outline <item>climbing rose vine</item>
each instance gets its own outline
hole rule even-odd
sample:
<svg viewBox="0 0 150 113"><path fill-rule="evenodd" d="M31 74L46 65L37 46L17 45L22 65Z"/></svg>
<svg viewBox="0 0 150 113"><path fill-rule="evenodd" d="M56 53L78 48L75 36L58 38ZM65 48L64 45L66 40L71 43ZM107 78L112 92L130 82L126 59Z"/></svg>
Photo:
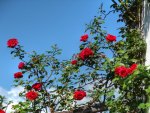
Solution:
<svg viewBox="0 0 150 113"><path fill-rule="evenodd" d="M135 73L140 74L140 71L138 71L140 68L139 64L133 62L131 65L124 63L124 64L118 60L114 61L110 61L105 54L98 49L98 43L91 42L87 42L81 49L80 53L75 55L71 61L59 62L54 56L50 55L38 55L37 53L33 53L32 57L25 64L23 60L18 64L18 67L21 71L14 74L15 81L17 85L15 86L22 85L25 87L25 91L19 94L23 97L26 97L27 100L34 102L36 107L32 108L28 107L34 111L38 110L40 104L45 105L39 109L47 109L50 105L51 112L53 112L52 107L56 107L54 103L60 99L59 106L62 110L64 105L69 106L65 109L74 109L64 101L67 101L73 104L77 101L81 101L83 99L88 97L87 93L92 96L89 97L95 99L102 97L104 92L104 96L111 91L107 87L111 88L113 86L120 88L124 88L123 91L125 91L127 87L124 83L128 82L129 77L133 76L133 80L137 79L139 75L134 75ZM108 48L113 45L107 43L107 42L111 42L116 41L116 36L109 34L103 37L108 45ZM85 64L89 71L88 71L86 76L86 71L82 74L78 73L80 69ZM27 53L22 50L21 45L18 45L20 52L18 57L22 60L20 56L23 54L23 56ZM106 68L106 79L103 75L105 74L98 74L97 70L102 70ZM90 36L86 35L81 36L80 42L82 38L84 44ZM48 76L49 71L46 71L46 68L51 70L50 72L54 72L57 76L53 79L52 73ZM27 81L22 81L23 75L28 73L28 77ZM91 89L87 90L84 86L89 87L88 84L92 85L93 90ZM19 106L14 104L13 109L17 110L15 106ZM105 103L108 107L113 105ZM55 46L53 49L59 51ZM53 53L53 51L49 51L48 54ZM116 76L121 76L118 80ZM126 82L121 82L122 80L126 80ZM69 84L74 84L74 86L70 86ZM60 69L62 74L60 77ZM106 88L105 84L109 84ZM15 49L13 53L15 55ZM122 65L118 65L119 62ZM20 105L21 112L22 109ZM46 67L51 66L48 68ZM123 98L125 97L120 97Z"/></svg>
<svg viewBox="0 0 150 113"><path fill-rule="evenodd" d="M120 36L116 36L106 32L103 27L104 19L107 14L103 16L94 17L94 18L86 28L87 33L78 38L80 43L79 52L74 54L69 60L62 60L58 59L58 55L61 55L61 50L55 45L52 46L51 49L41 54L35 51L26 52L15 37L7 41L7 46L10 50L12 55L19 58L20 62L18 65L19 72L14 72L14 87L21 86L25 89L18 94L24 101L12 105L12 110L14 110L14 113L22 113L31 112L40 113L44 111L47 113L54 113L57 111L70 111L74 113L98 112L109 111L113 113L143 113L143 109L144 110L149 107L149 104L146 99L147 99L150 92L150 71L148 67L144 66L138 58L139 57L131 57L135 55L133 50L134 46L138 47L136 42L131 48L131 43L135 37L140 35L136 32L132 33L134 34L125 33ZM6 104L2 104L1 110L5 110L7 108ZM106 12L101 10L103 15ZM83 102L85 98L86 102Z"/></svg>

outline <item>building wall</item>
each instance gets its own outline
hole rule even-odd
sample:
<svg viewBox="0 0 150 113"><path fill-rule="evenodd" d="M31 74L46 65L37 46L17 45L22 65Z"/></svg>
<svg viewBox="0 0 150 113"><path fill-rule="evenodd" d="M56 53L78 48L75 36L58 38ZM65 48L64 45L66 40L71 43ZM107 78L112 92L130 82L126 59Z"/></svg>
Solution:
<svg viewBox="0 0 150 113"><path fill-rule="evenodd" d="M144 20L143 18L144 22L143 20L144 28L144 34L146 41L147 45L146 56L146 60L145 64L148 65L150 65L150 4L147 3L147 0L145 0L144 5Z"/></svg>
<svg viewBox="0 0 150 113"><path fill-rule="evenodd" d="M150 65L150 2L149 5L147 0L145 0L144 3L144 12L143 10L144 14L143 17L144 15L143 21L144 27L143 25L144 30L143 28L144 34L144 36L146 40L147 45L146 56L146 62L145 63L147 66ZM150 113L150 107L147 111L147 113ZM150 99L149 100L150 102Z"/></svg>

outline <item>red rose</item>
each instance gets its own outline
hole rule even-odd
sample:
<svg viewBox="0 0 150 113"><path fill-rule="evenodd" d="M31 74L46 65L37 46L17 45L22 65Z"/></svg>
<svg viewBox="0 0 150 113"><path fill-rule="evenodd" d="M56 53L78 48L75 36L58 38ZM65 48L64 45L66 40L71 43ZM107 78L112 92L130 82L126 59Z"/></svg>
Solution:
<svg viewBox="0 0 150 113"><path fill-rule="evenodd" d="M25 63L24 62L20 62L18 66L18 69L23 69L25 65Z"/></svg>
<svg viewBox="0 0 150 113"><path fill-rule="evenodd" d="M22 78L23 76L22 72L18 72L14 74L14 78Z"/></svg>
<svg viewBox="0 0 150 113"><path fill-rule="evenodd" d="M26 93L26 98L31 101L36 99L38 97L38 93L34 91L30 91Z"/></svg>
<svg viewBox="0 0 150 113"><path fill-rule="evenodd" d="M7 41L7 46L11 48L13 48L18 45L18 40L14 38L10 39Z"/></svg>
<svg viewBox="0 0 150 113"><path fill-rule="evenodd" d="M32 88L36 90L37 91L41 90L42 84L43 83L36 83L32 85Z"/></svg>
<svg viewBox="0 0 150 113"><path fill-rule="evenodd" d="M131 74L137 69L137 64L132 64L128 69L128 73Z"/></svg>
<svg viewBox="0 0 150 113"><path fill-rule="evenodd" d="M128 72L128 68L127 68L124 66L118 66L120 67L116 67L115 70L115 74L121 76L122 78L127 77L129 73Z"/></svg>
<svg viewBox="0 0 150 113"><path fill-rule="evenodd" d="M80 59L85 60L85 58L86 58L93 55L94 54L92 50L91 49L87 47L88 48L83 49L79 54L79 58L82 58Z"/></svg>
<svg viewBox="0 0 150 113"><path fill-rule="evenodd" d="M5 113L5 111L1 109L0 108L0 113Z"/></svg>
<svg viewBox="0 0 150 113"><path fill-rule="evenodd" d="M86 92L81 90L78 90L74 92L73 98L76 100L82 100L85 96L86 98Z"/></svg>
<svg viewBox="0 0 150 113"><path fill-rule="evenodd" d="M86 42L88 38L88 35L86 34L82 36L81 35L80 41Z"/></svg>
<svg viewBox="0 0 150 113"><path fill-rule="evenodd" d="M132 74L133 72L131 68L128 68L128 74Z"/></svg>
<svg viewBox="0 0 150 113"><path fill-rule="evenodd" d="M77 60L72 60L71 63L72 65L76 65L77 64Z"/></svg>
<svg viewBox="0 0 150 113"><path fill-rule="evenodd" d="M130 67L133 71L136 70L138 65L136 64L132 64Z"/></svg>
<svg viewBox="0 0 150 113"><path fill-rule="evenodd" d="M109 34L106 36L106 40L109 42L117 41L116 40L116 36L114 36Z"/></svg>

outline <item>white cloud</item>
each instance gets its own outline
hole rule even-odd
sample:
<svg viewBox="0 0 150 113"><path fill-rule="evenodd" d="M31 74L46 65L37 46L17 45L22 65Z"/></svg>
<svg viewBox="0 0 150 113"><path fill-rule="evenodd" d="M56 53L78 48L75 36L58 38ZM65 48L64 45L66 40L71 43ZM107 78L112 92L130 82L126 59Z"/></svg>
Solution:
<svg viewBox="0 0 150 113"><path fill-rule="evenodd" d="M6 113L10 113L14 111L10 108L12 108L12 105L14 105L21 101L24 101L24 99L20 97L19 98L19 93L23 91L25 89L21 86L18 87L12 88L9 90L3 89L5 88L0 87L0 94L1 96L5 96L7 102L8 101L13 101L13 103L8 106ZM52 91L55 89L53 88L48 91ZM41 113L45 113L43 110ZM49 111L48 111L49 113L51 112Z"/></svg>
<svg viewBox="0 0 150 113"><path fill-rule="evenodd" d="M92 100L92 98L87 96L85 97L81 100L80 101L76 101L78 105L82 104L86 104L88 102Z"/></svg>
<svg viewBox="0 0 150 113"><path fill-rule="evenodd" d="M20 101L23 101L23 99L18 96L20 94L18 93L24 90L24 88L20 86L17 87L13 88L12 88L9 90L5 90L4 88L0 87L0 95L5 96L7 102L8 101L13 101L13 103L9 105L6 112L9 113L10 113L14 110L11 109L12 105L16 104Z"/></svg>
<svg viewBox="0 0 150 113"><path fill-rule="evenodd" d="M13 103L8 106L6 113L10 113L14 111L11 109L12 105L16 104L20 101L24 101L24 99L19 97L19 93L25 89L21 86L18 87L12 88L9 90L3 89L5 88L0 87L0 95L5 96L7 101L13 101ZM77 104L84 104L92 100L92 98L88 96L88 93L87 96L82 99L83 100L77 101ZM86 90L89 90L93 89L93 84L91 84L85 87ZM50 92L55 90L55 88L52 88L48 90ZM46 112L41 112L44 113ZM50 111L48 112L50 113Z"/></svg>

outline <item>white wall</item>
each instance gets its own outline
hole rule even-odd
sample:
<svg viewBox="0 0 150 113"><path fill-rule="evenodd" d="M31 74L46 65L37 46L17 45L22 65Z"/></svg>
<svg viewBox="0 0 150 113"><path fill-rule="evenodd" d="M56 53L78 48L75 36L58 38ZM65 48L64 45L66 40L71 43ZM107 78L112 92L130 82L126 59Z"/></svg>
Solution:
<svg viewBox="0 0 150 113"><path fill-rule="evenodd" d="M147 45L146 56L146 60L145 64L148 65L150 65L150 4L147 3L147 0L145 0L144 7L144 20L143 18L144 22L143 20L144 28L144 34L146 41Z"/></svg>
<svg viewBox="0 0 150 113"><path fill-rule="evenodd" d="M144 15L143 21L144 27L143 31L144 29L144 36L146 40L147 45L146 56L146 60L145 65L148 65L146 66L150 65L150 3L148 4L147 0L145 0L144 3L144 12L143 17ZM147 112L148 113L150 113L150 107Z"/></svg>

